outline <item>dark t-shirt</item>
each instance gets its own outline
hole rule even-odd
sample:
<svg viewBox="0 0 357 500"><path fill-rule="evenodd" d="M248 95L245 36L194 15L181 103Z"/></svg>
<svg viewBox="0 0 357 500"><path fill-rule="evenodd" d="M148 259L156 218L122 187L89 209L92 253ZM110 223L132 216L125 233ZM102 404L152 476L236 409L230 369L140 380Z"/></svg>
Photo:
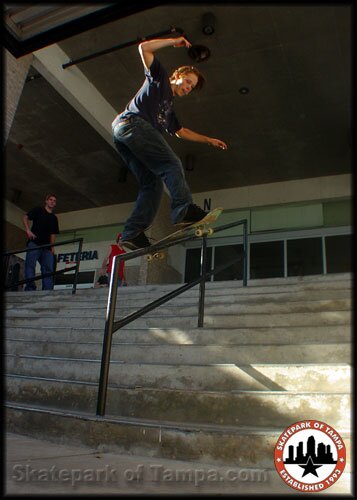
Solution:
<svg viewBox="0 0 357 500"><path fill-rule="evenodd" d="M142 86L134 97L127 105L124 112L120 114L121 118L135 114L141 117L152 124L153 127L161 132L165 131L173 135L182 127L173 110L173 95L168 74L158 59L154 55L154 59L149 69L145 69L145 74L146 78Z"/></svg>
<svg viewBox="0 0 357 500"><path fill-rule="evenodd" d="M32 240L27 241L33 241L36 245L42 245L50 243L50 234L59 234L59 229L57 216L52 213L47 212L47 211L44 207L40 206L34 208L27 213L29 220L33 221L32 225L31 230L36 236L36 238Z"/></svg>

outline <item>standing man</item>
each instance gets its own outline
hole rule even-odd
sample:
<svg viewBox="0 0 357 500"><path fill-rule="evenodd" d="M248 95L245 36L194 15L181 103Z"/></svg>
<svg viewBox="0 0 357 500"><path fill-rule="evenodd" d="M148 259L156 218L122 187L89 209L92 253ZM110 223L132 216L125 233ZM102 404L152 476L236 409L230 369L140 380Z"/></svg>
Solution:
<svg viewBox="0 0 357 500"><path fill-rule="evenodd" d="M129 250L151 246L144 232L153 222L159 206L163 190L164 181L171 195L171 218L173 224L181 223L189 224L200 220L208 213L193 203L190 190L186 182L181 161L163 138L162 133L166 132L180 138L202 143L226 150L228 146L220 140L202 135L182 126L173 110L173 97L182 97L202 88L204 80L200 72L192 66L183 66L175 70L170 77L155 55L157 50L167 47L188 47L192 45L183 36L176 38L151 40L139 44L139 51L144 66L145 80L142 86L134 97L112 123L113 137L116 148L128 167L139 182L139 192L133 212L126 222L121 241L122 246Z"/></svg>
<svg viewBox="0 0 357 500"><path fill-rule="evenodd" d="M23 218L23 222L28 239L27 244L27 248L35 249L26 253L25 270L25 279L32 279L35 275L36 263L39 262L41 266L41 273L44 274L54 272L55 256L54 247L41 248L37 248L38 246L50 243L54 245L56 236L59 232L58 220L56 215L53 214L53 211L56 206L56 196L53 194L48 194L45 199L44 205L36 207L29 211ZM42 290L52 290L54 286L54 281L53 276L49 276L42 279ZM36 285L34 281L26 282L25 291L31 291L36 290ZM30 231L29 225L29 221L32 221L32 226Z"/></svg>

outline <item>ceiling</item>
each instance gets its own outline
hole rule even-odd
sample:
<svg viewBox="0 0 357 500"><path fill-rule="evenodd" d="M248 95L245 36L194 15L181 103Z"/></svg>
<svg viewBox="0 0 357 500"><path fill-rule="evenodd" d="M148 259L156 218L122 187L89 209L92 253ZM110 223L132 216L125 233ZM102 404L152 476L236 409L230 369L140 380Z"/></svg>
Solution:
<svg viewBox="0 0 357 500"><path fill-rule="evenodd" d="M206 86L199 92L175 101L176 112L184 126L204 134L221 139L228 144L228 151L218 150L196 143L165 136L186 167L186 177L193 193L313 177L351 173L351 30L352 8L350 4L247 4L175 3L146 9L65 38L65 20L62 18L62 39L56 41L72 60L176 26L182 28L192 43L207 46L211 53L209 60L193 63L186 49L163 49L156 54L169 71L185 64L195 64L205 76ZM137 186L132 175L126 171L116 151L33 67L24 88L5 149L6 171L5 197L25 211L39 203L45 192L54 191L58 196L57 212L64 212L135 201ZM80 70L115 110L120 112L142 84L143 69L136 44L78 64ZM205 36L202 31L202 14L212 12L216 20L214 34Z"/></svg>

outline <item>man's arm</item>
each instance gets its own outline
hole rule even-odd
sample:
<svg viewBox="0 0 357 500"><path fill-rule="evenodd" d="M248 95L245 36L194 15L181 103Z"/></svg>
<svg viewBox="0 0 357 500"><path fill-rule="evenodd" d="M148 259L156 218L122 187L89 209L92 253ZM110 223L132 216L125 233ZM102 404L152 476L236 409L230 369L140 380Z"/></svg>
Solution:
<svg viewBox="0 0 357 500"><path fill-rule="evenodd" d="M51 234L50 237L50 242L52 245L55 244L56 234ZM54 255L55 251L54 247L50 247L50 250Z"/></svg>
<svg viewBox="0 0 357 500"><path fill-rule="evenodd" d="M99 275L107 274L106 273L107 266L108 264L108 260L110 256L111 252L111 248L110 246L105 257L103 261L102 266L100 270Z"/></svg>
<svg viewBox="0 0 357 500"><path fill-rule="evenodd" d="M197 142L205 143L221 149L227 149L227 145L222 141L218 139L212 138L195 132L189 129L185 128L182 128L176 132L176 136L180 138L192 141Z"/></svg>
<svg viewBox="0 0 357 500"><path fill-rule="evenodd" d="M182 36L181 37L165 39L155 39L144 42L139 45L139 52L141 56L144 65L146 69L149 69L153 61L154 57L154 52L162 48L167 47L191 47L191 43Z"/></svg>
<svg viewBox="0 0 357 500"><path fill-rule="evenodd" d="M29 223L30 219L28 217L26 213L23 218L23 222L25 229L27 235L29 239L35 239L36 237L37 236L33 233L32 232L29 227Z"/></svg>

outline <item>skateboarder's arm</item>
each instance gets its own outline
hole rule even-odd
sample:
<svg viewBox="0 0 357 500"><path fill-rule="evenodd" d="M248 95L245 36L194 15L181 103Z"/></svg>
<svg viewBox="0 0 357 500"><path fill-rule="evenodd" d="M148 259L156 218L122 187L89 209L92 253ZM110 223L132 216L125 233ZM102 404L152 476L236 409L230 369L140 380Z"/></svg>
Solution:
<svg viewBox="0 0 357 500"><path fill-rule="evenodd" d="M181 36L181 37L165 39L155 39L143 42L139 46L139 52L141 56L144 65L148 70L153 62L154 56L154 52L162 48L167 47L191 47L191 43L187 41L185 37Z"/></svg>
<svg viewBox="0 0 357 500"><path fill-rule="evenodd" d="M191 130L187 128L181 128L176 132L176 136L183 139L190 140L195 142L199 142L214 146L215 147L222 149L227 149L227 145L222 141L218 139L212 138L198 133Z"/></svg>

